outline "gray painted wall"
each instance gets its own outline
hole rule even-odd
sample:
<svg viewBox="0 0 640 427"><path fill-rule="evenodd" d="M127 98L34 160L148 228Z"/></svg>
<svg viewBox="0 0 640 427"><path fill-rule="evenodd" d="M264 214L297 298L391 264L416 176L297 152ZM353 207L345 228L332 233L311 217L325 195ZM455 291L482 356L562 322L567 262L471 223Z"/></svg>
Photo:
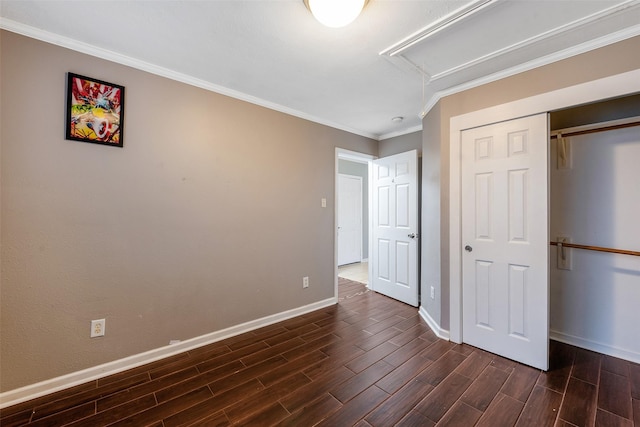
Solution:
<svg viewBox="0 0 640 427"><path fill-rule="evenodd" d="M418 151L418 156L420 156L423 150L422 141L422 131L415 132L379 141L379 152L378 157L384 157L409 151L415 149Z"/></svg>
<svg viewBox="0 0 640 427"><path fill-rule="evenodd" d="M1 294L0 391L9 390L165 346L173 339L184 340L334 297L334 231L335 147L376 155L378 142L9 32L1 31L1 117ZM124 149L64 140L65 76L69 71L126 86ZM90 320L106 318L106 337L89 339ZM310 288L302 289L302 276L310 277ZM327 198L329 206L321 209L321 198Z"/></svg>
<svg viewBox="0 0 640 427"><path fill-rule="evenodd" d="M423 120L423 161L427 160L428 153L435 155L439 151L440 175L440 187L439 191L440 205L440 241L423 240L423 253L440 251L440 288L436 290L436 301L428 307L429 314L435 319L440 318L440 327L445 330L449 329L449 190L450 129L449 122L452 117L558 89L633 70L640 69L640 55L629 54L640 50L640 37L635 37L626 40L500 80L442 98ZM436 214L428 212L435 206L427 206L431 202L429 198L423 196L423 217ZM440 144L439 150L434 145ZM428 128L433 128L434 134ZM423 280L423 286L428 284Z"/></svg>

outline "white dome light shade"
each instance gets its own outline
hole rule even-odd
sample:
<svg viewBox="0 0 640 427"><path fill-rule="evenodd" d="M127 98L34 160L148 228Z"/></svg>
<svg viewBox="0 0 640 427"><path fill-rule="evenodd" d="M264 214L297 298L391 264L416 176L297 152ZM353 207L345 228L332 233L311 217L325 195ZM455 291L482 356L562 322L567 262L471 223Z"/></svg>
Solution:
<svg viewBox="0 0 640 427"><path fill-rule="evenodd" d="M312 13L317 20L324 25L329 27L336 28L343 27L354 21L359 15L365 4L365 0L307 0L309 8Z"/></svg>

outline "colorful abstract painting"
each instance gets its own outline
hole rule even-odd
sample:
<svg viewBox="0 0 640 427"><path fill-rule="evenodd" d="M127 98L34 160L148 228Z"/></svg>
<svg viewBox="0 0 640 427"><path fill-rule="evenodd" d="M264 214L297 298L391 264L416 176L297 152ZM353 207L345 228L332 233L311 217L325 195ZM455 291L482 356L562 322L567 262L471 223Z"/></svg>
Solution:
<svg viewBox="0 0 640 427"><path fill-rule="evenodd" d="M124 87L95 79L71 73L68 73L66 139L123 147L124 98Z"/></svg>

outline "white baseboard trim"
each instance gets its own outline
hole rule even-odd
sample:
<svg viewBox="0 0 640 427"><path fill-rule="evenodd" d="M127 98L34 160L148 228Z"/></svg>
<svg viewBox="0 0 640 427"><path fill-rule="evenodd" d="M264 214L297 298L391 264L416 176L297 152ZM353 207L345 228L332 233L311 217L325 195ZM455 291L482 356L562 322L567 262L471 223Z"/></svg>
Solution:
<svg viewBox="0 0 640 427"><path fill-rule="evenodd" d="M336 304L338 299L333 297L321 301L261 318L197 337L114 361L33 384L5 392L0 393L0 408L4 408L84 383L114 374L209 344L301 315Z"/></svg>
<svg viewBox="0 0 640 427"><path fill-rule="evenodd" d="M619 358L636 363L640 363L640 353L632 351L590 340L574 336L550 329L550 338L554 340L585 349Z"/></svg>
<svg viewBox="0 0 640 427"><path fill-rule="evenodd" d="M442 339L450 340L450 336L449 331L441 328L437 323L429 314L424 306L420 306L419 313L420 315L425 321L436 336Z"/></svg>

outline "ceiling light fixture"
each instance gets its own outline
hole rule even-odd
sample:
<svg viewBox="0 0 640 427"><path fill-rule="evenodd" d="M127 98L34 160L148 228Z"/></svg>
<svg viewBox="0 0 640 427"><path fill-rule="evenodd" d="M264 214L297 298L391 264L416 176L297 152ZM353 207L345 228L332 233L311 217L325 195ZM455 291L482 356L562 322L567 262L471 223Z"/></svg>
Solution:
<svg viewBox="0 0 640 427"><path fill-rule="evenodd" d="M324 25L329 27L336 28L344 27L354 21L359 15L369 0L303 0L306 6L317 20Z"/></svg>

